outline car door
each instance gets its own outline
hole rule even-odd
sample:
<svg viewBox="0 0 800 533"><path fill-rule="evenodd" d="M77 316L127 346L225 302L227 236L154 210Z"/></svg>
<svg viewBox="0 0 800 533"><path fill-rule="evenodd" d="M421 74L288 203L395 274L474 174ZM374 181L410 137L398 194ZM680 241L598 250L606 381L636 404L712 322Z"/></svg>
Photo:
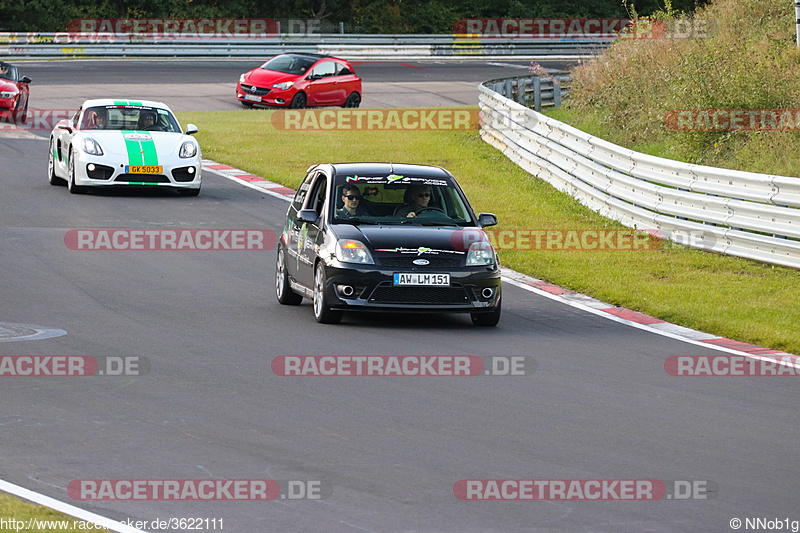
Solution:
<svg viewBox="0 0 800 533"><path fill-rule="evenodd" d="M307 78L310 82L307 87L308 101L307 106L330 105L336 105L336 89L339 82L335 76L336 68L335 62L328 60L324 60L315 64Z"/></svg>
<svg viewBox="0 0 800 533"><path fill-rule="evenodd" d="M72 139L78 124L78 119L83 108L79 108L73 115L71 119L66 119L59 122L53 132L55 156L54 161L57 168L56 172L59 177L67 177L68 173L69 155L69 148L71 145Z"/></svg>
<svg viewBox="0 0 800 533"><path fill-rule="evenodd" d="M304 223L301 229L300 236L302 243L297 244L300 257L300 269L297 280L303 285L309 288L313 288L314 271L317 255L324 238L325 219L327 215L328 179L325 173L320 171L316 176L306 199L304 209L313 210L317 213L316 221Z"/></svg>
<svg viewBox="0 0 800 533"><path fill-rule="evenodd" d="M317 171L310 171L299 187L287 213L287 217L282 237L286 250L285 267L290 279L297 281L300 268L300 263L299 248L302 244L301 236L303 229L303 224L297 220L298 213L303 207L309 191L317 174Z"/></svg>

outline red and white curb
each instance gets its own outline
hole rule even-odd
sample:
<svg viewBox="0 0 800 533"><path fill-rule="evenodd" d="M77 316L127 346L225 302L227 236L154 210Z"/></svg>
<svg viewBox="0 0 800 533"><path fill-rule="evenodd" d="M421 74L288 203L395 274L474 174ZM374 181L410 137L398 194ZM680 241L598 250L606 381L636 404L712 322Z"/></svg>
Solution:
<svg viewBox="0 0 800 533"><path fill-rule="evenodd" d="M778 358L785 356L795 361L794 368L800 368L800 359L795 355L742 342L706 333L681 326L635 311L609 304L593 298L502 267L502 278L506 282L529 291L599 316L658 334L700 346L738 355L759 359L763 356ZM205 159L202 167L248 187L291 201L294 195L294 190L239 169Z"/></svg>

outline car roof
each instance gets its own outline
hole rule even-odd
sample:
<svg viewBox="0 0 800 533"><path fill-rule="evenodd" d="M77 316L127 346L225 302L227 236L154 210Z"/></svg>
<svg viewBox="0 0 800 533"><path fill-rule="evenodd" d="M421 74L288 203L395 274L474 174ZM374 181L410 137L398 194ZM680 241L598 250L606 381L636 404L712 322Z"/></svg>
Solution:
<svg viewBox="0 0 800 533"><path fill-rule="evenodd" d="M277 55L279 56L283 55L298 56L302 56L314 58L319 59L326 58L335 59L339 59L332 56L328 55L309 52L285 52Z"/></svg>
<svg viewBox="0 0 800 533"><path fill-rule="evenodd" d="M171 111L171 109L165 104L161 102L137 99L126 99L122 98L118 99L116 98L112 99L108 98L109 99L95 99L87 100L82 104L84 109L91 107L104 106L114 106L127 105L137 107L139 106L146 107L162 108Z"/></svg>
<svg viewBox="0 0 800 533"><path fill-rule="evenodd" d="M358 173L366 175L387 175L391 174L406 175L411 175L420 177L443 178L452 178L451 174L442 167L425 165L398 163L339 163L331 165L334 175L341 175Z"/></svg>

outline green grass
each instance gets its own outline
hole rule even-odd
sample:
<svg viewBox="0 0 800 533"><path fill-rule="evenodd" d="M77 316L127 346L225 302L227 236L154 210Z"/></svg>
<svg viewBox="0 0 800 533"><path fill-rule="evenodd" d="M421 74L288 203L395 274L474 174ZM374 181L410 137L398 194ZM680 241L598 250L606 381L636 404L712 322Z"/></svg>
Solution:
<svg viewBox="0 0 800 533"><path fill-rule="evenodd" d="M441 165L452 172L464 189L476 211L497 213L500 229L588 229L623 227L585 208L574 199L526 173L481 139L475 131L427 131L405 132L379 131L277 131L270 122L271 110L244 110L243 111L179 113L180 122L198 124L203 156L296 188L310 165L323 162L386 161ZM800 279L796 270L664 244L657 251L499 251L503 264L520 272L623 306L695 329L793 353L800 353L800 307L795 303L800 295Z"/></svg>
<svg viewBox="0 0 800 533"><path fill-rule="evenodd" d="M11 495L0 493L0 518L7 520L12 519L24 522L33 517L45 528L35 527L31 528L9 527L11 525L6 522L5 527L0 527L0 532L12 532L23 531L27 533L51 533L56 530L71 533L84 532L88 529L80 527L81 521L48 508L21 500ZM48 528L46 524L41 524L41 521L59 522L69 524L69 528L62 529L55 525ZM91 531L108 532L104 529L91 529ZM73 529L73 524L79 526Z"/></svg>

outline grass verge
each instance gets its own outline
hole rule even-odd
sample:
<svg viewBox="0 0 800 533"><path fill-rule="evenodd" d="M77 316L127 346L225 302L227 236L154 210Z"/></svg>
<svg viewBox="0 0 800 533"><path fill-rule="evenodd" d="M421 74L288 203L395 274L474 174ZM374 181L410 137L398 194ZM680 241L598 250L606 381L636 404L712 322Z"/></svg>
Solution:
<svg viewBox="0 0 800 533"><path fill-rule="evenodd" d="M500 230L540 230L623 229L619 225L585 208L574 199L520 169L499 152L481 140L476 131L288 131L275 129L270 121L272 111L246 110L226 112L179 113L180 121L197 123L204 156L236 167L296 189L310 165L323 162L386 161L440 165L451 171L465 190L476 211L497 213ZM800 296L800 278L795 270L685 248L665 243L657 250L599 251L584 250L546 251L498 249L504 266L589 295L609 303L622 306L703 331L793 353L800 353L800 309L794 304Z"/></svg>
<svg viewBox="0 0 800 533"><path fill-rule="evenodd" d="M66 533L73 533L84 532L88 530L108 533L107 529L87 529L87 523L45 507L24 501L12 495L0 493L0 517L6 522L0 525L0 533L22 531L32 533L51 533L55 531L62 531ZM9 523L11 519L25 524L19 524ZM34 519L33 523L28 523L29 519ZM62 529L60 525L69 525ZM29 529L28 525L33 525Z"/></svg>

